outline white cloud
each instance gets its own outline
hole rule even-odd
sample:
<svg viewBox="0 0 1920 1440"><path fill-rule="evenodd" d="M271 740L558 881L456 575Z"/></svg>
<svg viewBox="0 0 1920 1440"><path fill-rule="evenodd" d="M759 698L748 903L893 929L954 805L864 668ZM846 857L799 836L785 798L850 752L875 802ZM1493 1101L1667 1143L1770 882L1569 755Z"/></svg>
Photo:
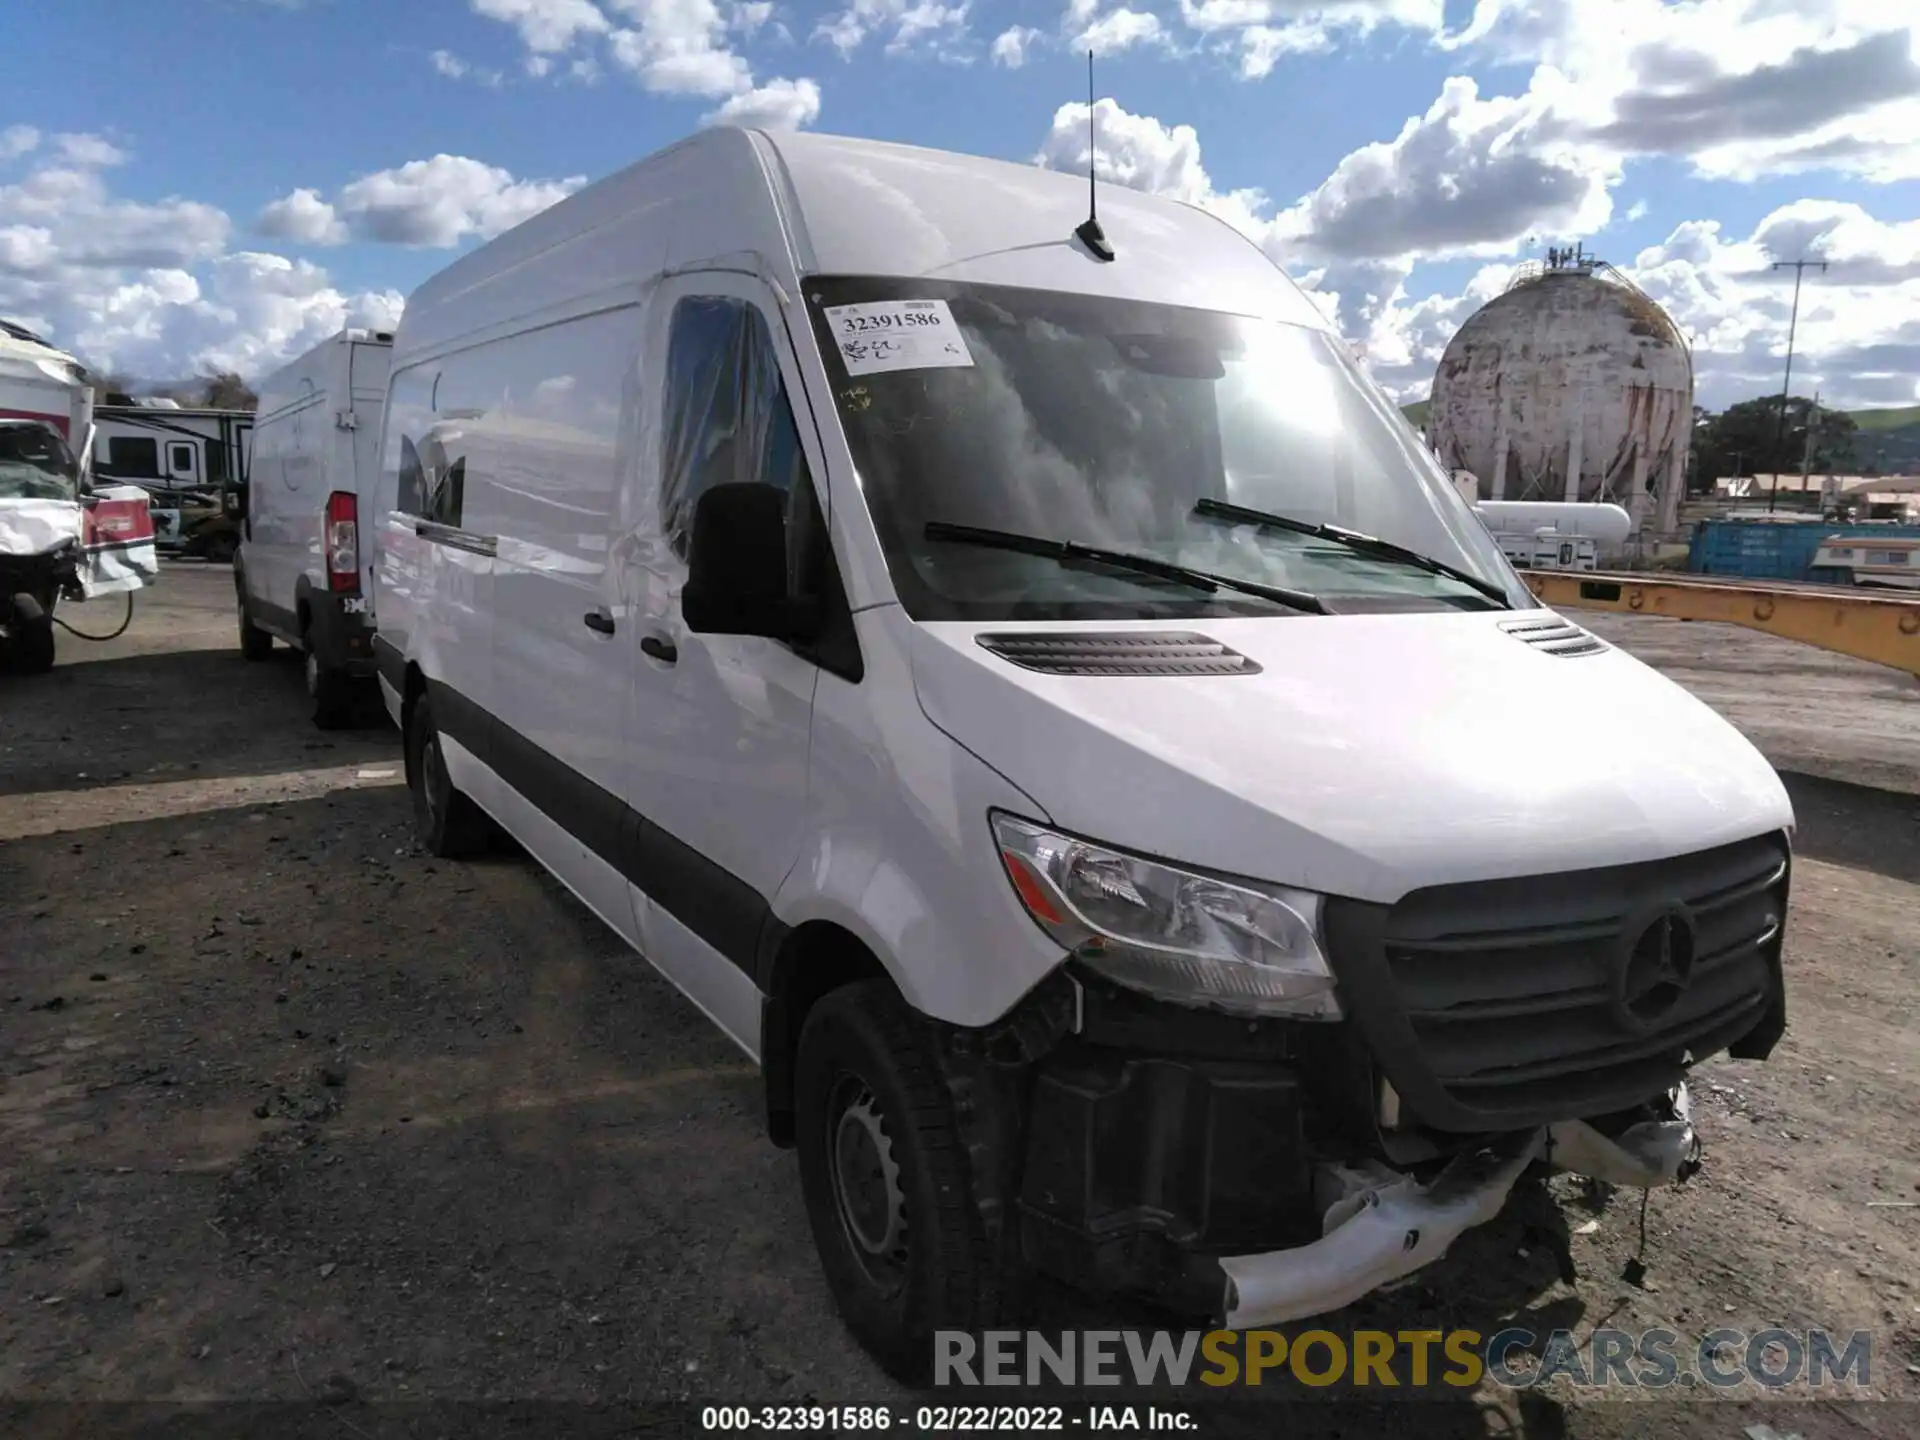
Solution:
<svg viewBox="0 0 1920 1440"><path fill-rule="evenodd" d="M1264 79L1282 55L1319 53L1343 40L1362 39L1387 25L1437 37L1444 28L1444 0L1180 0L1179 10L1183 24L1218 47L1238 51L1240 75L1248 79Z"/></svg>
<svg viewBox="0 0 1920 1440"><path fill-rule="evenodd" d="M469 237L490 238L547 208L586 183L584 176L558 180L517 180L509 171L466 157L441 154L361 177L341 188L333 207L358 238L417 246L451 246Z"/></svg>
<svg viewBox="0 0 1920 1440"><path fill-rule="evenodd" d="M348 239L348 231L334 207L312 189L300 188L264 207L255 221L255 231L264 236L291 240L308 245L339 245Z"/></svg>
<svg viewBox="0 0 1920 1440"><path fill-rule="evenodd" d="M1291 54L1310 54L1326 51L1332 47L1333 37L1326 27L1309 22L1291 22L1280 26L1260 24L1247 27L1240 34L1241 49L1240 70L1244 79L1256 80L1265 78L1283 56Z"/></svg>
<svg viewBox="0 0 1920 1440"><path fill-rule="evenodd" d="M54 235L60 263L67 266L164 268L187 266L220 253L231 229L228 217L216 208L176 197L149 204L113 200L98 173L65 167L56 162L37 170L16 184L0 186L0 214L16 225L47 228Z"/></svg>
<svg viewBox="0 0 1920 1440"><path fill-rule="evenodd" d="M611 28L606 16L589 0L470 0L472 9L481 16L513 25L530 51L537 55L553 55L567 51L578 41L604 35Z"/></svg>
<svg viewBox="0 0 1920 1440"><path fill-rule="evenodd" d="M637 21L635 28L614 30L608 44L616 62L637 76L645 87L654 93L716 97L736 94L752 86L749 63L726 45L726 22L714 0L616 0L618 10Z"/></svg>
<svg viewBox="0 0 1920 1440"><path fill-rule="evenodd" d="M951 5L934 0L855 0L843 10L824 18L815 28L814 38L826 40L846 59L870 36L888 32L887 53L899 55L922 49L954 59L960 53L953 47L966 38L971 0Z"/></svg>
<svg viewBox="0 0 1920 1440"><path fill-rule="evenodd" d="M788 130L801 128L816 121L822 106L819 86L811 79L790 80L782 78L770 81L764 85L733 96L703 118L703 123L710 125L731 125L772 130Z"/></svg>
<svg viewBox="0 0 1920 1440"><path fill-rule="evenodd" d="M476 66L459 56L442 48L430 52L429 61L435 71L444 77L455 80L471 79L487 88L499 88L505 81L505 76L496 69ZM528 62L530 69L534 61L540 61L542 68L540 73L544 74L549 62L548 57L529 55Z"/></svg>
<svg viewBox="0 0 1920 1440"><path fill-rule="evenodd" d="M1166 37L1157 16L1153 13L1121 8L1091 21L1074 39L1075 48L1082 51L1090 50L1100 56L1119 53L1138 45L1149 45L1164 41Z"/></svg>
<svg viewBox="0 0 1920 1440"><path fill-rule="evenodd" d="M124 163L128 157L124 151L97 135L68 133L54 136L54 148L60 158L72 165L89 169L113 167Z"/></svg>
<svg viewBox="0 0 1920 1440"><path fill-rule="evenodd" d="M1103 181L1203 205L1216 198L1213 184L1202 164L1198 134L1191 125L1166 126L1153 117L1130 114L1111 99L1102 99L1092 108L1098 138L1095 174ZM1092 140L1087 104L1072 103L1059 107L1036 159L1039 164L1072 173L1086 172Z"/></svg>
<svg viewBox="0 0 1920 1440"><path fill-rule="evenodd" d="M749 3L735 3L732 8L731 28L746 38L752 38L767 24L775 8L771 0L749 0Z"/></svg>
<svg viewBox="0 0 1920 1440"><path fill-rule="evenodd" d="M155 380L181 379L210 368L233 368L253 377L350 322L389 325L398 317L402 297L390 290L351 295L334 286L325 271L307 262L256 252L227 253L228 216L214 207L178 198L148 204L117 199L97 170L77 168L54 146L40 166L17 183L0 187L0 312L17 318L95 367Z"/></svg>
<svg viewBox="0 0 1920 1440"><path fill-rule="evenodd" d="M1654 0L1611 0L1604 6L1572 6L1552 0L1479 0L1468 27L1441 43L1497 62L1551 65L1571 82L1563 113L1624 155L1665 154L1689 157L1702 174L1736 180L1830 168L1884 183L1920 176L1920 19L1880 0L1704 0L1677 5Z"/></svg>
<svg viewBox="0 0 1920 1440"><path fill-rule="evenodd" d="M1542 71L1524 97L1481 97L1471 78L1450 78L1426 114L1408 119L1395 140L1366 145L1344 157L1321 185L1276 218L1275 239L1309 262L1508 254L1530 234L1540 230L1592 235L1611 219L1610 187L1619 181L1618 165L1568 136L1555 114L1555 98L1564 91L1557 77Z"/></svg>
<svg viewBox="0 0 1920 1440"><path fill-rule="evenodd" d="M1044 38L1044 32L1030 27L1013 26L997 35L990 47L990 54L993 61L1012 69L1018 69L1026 62L1028 50L1037 42Z"/></svg>
<svg viewBox="0 0 1920 1440"><path fill-rule="evenodd" d="M0 162L11 161L34 151L40 143L41 133L36 127L25 124L12 124L0 130Z"/></svg>

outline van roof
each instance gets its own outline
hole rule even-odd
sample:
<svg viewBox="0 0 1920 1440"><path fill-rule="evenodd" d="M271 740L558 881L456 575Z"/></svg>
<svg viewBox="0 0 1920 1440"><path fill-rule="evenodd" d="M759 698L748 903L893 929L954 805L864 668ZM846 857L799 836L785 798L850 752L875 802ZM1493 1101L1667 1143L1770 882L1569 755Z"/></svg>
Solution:
<svg viewBox="0 0 1920 1440"><path fill-rule="evenodd" d="M1236 312L1329 330L1327 318L1253 242L1225 222L1192 205L1104 183L1098 189L1100 220L1117 257L1111 264L1093 260L1071 236L1087 214L1087 178L1038 167L891 143L815 134L713 127L577 192L463 257L423 283L408 300L396 342L396 369L413 353L682 265L752 254L785 284L807 275L917 276L1106 295ZM671 205L675 223L659 225L656 212Z"/></svg>

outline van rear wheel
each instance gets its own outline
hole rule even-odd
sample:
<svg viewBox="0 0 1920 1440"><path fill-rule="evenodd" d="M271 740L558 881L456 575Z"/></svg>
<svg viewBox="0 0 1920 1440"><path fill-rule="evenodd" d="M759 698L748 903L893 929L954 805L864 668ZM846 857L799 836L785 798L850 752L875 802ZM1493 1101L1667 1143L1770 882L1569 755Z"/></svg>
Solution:
<svg viewBox="0 0 1920 1440"><path fill-rule="evenodd" d="M486 851L493 833L490 819L471 799L453 785L427 695L421 694L409 711L406 735L406 769L419 841L436 858L467 858Z"/></svg>
<svg viewBox="0 0 1920 1440"><path fill-rule="evenodd" d="M356 715L358 696L351 676L323 664L310 635L304 655L305 682L312 709L313 723L322 730L336 730L350 727Z"/></svg>
<svg viewBox="0 0 1920 1440"><path fill-rule="evenodd" d="M796 1139L806 1206L824 1271L842 1317L857 1340L897 1381L922 1386L931 1380L936 1331L978 1332L996 1325L1011 1303L1006 1267L997 1261L972 1204L966 1155L926 1026L885 981L863 981L834 991L816 1003L803 1026L796 1066Z"/></svg>

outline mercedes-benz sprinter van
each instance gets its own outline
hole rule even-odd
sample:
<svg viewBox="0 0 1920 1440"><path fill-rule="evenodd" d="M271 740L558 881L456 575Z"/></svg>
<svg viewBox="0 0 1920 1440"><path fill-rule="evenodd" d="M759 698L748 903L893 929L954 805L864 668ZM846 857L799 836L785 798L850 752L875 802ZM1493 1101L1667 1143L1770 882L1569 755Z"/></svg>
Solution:
<svg viewBox="0 0 1920 1440"><path fill-rule="evenodd" d="M1253 243L1198 208L1105 188L1090 227L1086 181L1026 166L824 136L713 129L584 190L457 261L411 296L395 341L374 526L378 668L427 845L457 855L502 826L759 1062L771 1139L794 1147L820 1259L850 1329L898 1377L925 1379L935 1332L993 1325L1032 1272L1157 1299L1233 1328L1322 1314L1435 1260L1537 1161L1643 1187L1685 1178L1698 1150L1683 1081L1711 1054L1766 1057L1786 1023L1781 961L1793 814L1776 774L1740 733L1678 686L1537 603L1448 478L1310 302Z"/></svg>

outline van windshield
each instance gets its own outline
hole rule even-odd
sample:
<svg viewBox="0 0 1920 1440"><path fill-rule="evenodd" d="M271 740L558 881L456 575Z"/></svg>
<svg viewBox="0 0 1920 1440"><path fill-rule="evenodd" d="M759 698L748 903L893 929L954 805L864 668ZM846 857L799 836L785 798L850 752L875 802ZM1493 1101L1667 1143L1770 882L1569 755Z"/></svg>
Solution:
<svg viewBox="0 0 1920 1440"><path fill-rule="evenodd" d="M78 465L71 451L57 433L41 423L0 424L0 499L41 499L75 501L78 493Z"/></svg>
<svg viewBox="0 0 1920 1440"><path fill-rule="evenodd" d="M1333 337L1311 329L1177 307L1009 287L877 278L814 278L804 288L851 453L903 604L916 619L1126 619L1230 614L1296 616L1302 609L1224 586L1210 592L1137 566L1093 564L1073 553L1086 546L1318 598L1332 612L1465 608L1534 604L1494 542L1393 407ZM1369 534L1461 572L1451 577L1383 552L1223 513L1223 506ZM1067 544L1068 558L1043 546L985 543L964 529Z"/></svg>

